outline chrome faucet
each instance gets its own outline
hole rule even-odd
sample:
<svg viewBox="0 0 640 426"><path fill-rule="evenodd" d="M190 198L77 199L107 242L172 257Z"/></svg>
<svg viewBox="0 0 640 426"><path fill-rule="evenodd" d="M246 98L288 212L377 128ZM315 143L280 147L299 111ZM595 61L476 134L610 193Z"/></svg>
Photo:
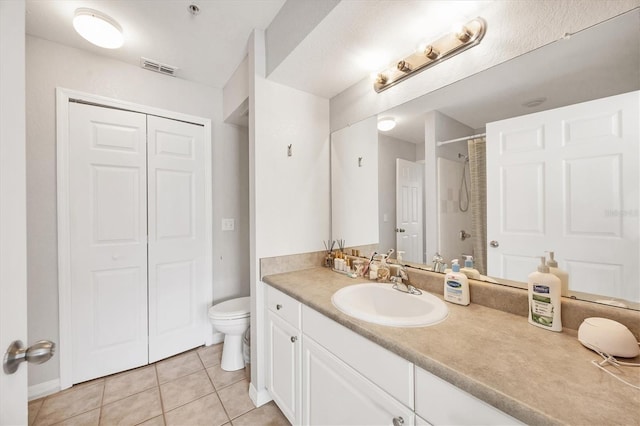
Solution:
<svg viewBox="0 0 640 426"><path fill-rule="evenodd" d="M400 265L397 276L391 277L390 280L393 284L392 288L405 293L413 294L418 295L422 294L422 291L416 288L412 285L409 282L408 274L404 265Z"/></svg>
<svg viewBox="0 0 640 426"><path fill-rule="evenodd" d="M435 272L444 272L446 264L445 265L444 260L442 256L441 256L437 251L432 259L433 264L432 265L432 271Z"/></svg>

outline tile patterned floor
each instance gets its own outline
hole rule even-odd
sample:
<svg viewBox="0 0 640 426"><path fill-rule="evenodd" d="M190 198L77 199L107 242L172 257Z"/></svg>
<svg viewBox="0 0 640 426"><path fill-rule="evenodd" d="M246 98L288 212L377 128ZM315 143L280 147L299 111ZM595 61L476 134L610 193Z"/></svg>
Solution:
<svg viewBox="0 0 640 426"><path fill-rule="evenodd" d="M290 424L275 404L271 402L259 408L255 408L248 395L248 384L243 371L227 372L220 368L222 344L205 347L201 347L151 365L76 385L71 388L29 403L29 426L58 425L135 425L162 426L167 425L196 426L200 425L267 426L286 426Z"/></svg>

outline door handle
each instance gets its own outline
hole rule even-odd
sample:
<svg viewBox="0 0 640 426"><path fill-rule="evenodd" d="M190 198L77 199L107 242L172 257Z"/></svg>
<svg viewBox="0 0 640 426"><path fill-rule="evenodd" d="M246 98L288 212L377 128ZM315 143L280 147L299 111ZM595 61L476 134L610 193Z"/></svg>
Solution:
<svg viewBox="0 0 640 426"><path fill-rule="evenodd" d="M495 240L493 240L490 242L490 246L494 248L500 247L499 246L499 242Z"/></svg>
<svg viewBox="0 0 640 426"><path fill-rule="evenodd" d="M16 372L21 362L25 361L37 364L43 363L49 360L54 355L55 349L55 343L47 340L42 340L27 348L24 347L22 341L16 340L10 344L4 356L3 365L3 369L6 374L12 374Z"/></svg>
<svg viewBox="0 0 640 426"><path fill-rule="evenodd" d="M405 229L401 228L397 228L394 230L398 233L402 233L405 232Z"/></svg>

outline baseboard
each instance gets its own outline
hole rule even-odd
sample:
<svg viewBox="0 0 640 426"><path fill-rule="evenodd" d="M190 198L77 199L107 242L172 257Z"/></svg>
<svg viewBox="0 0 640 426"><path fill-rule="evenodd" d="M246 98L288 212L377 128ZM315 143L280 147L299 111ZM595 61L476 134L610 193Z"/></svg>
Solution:
<svg viewBox="0 0 640 426"><path fill-rule="evenodd" d="M55 379L53 380L34 385L28 386L28 397L29 401L37 399L60 391L60 379Z"/></svg>
<svg viewBox="0 0 640 426"><path fill-rule="evenodd" d="M249 387L249 394L250 398L256 407L259 407L269 402L273 399L267 389L265 388L259 391L254 387L252 382Z"/></svg>

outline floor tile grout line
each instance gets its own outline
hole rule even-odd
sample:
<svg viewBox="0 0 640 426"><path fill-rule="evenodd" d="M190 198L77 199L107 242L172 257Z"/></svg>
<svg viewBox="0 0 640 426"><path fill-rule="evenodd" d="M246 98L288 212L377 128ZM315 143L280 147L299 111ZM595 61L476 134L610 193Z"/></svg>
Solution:
<svg viewBox="0 0 640 426"><path fill-rule="evenodd" d="M227 418L229 423L231 423L231 418L222 400L219 395L218 390L214 383L212 378L209 374L207 369L205 366L205 373L210 382L212 386L220 404Z"/></svg>
<svg viewBox="0 0 640 426"><path fill-rule="evenodd" d="M216 387L207 371L208 369L221 365L218 363L208 367L198 352L208 346L199 346L176 356L185 355L191 352L195 354L199 361L202 369L181 375L161 384L157 367L163 360L150 364L122 372L84 382L76 385L101 384L101 392L99 406L85 410L68 417L61 419L58 423L83 415L97 409L99 410L98 417L99 425L103 420L103 412L105 407L131 397L156 388L158 392L163 419L166 425L165 409L162 397L161 385L165 384L192 374L204 372L212 387L213 391L194 400L195 401L213 393L215 393L224 411L229 422L231 422L231 418L223 404ZM156 385L147 388L121 398L109 402L105 404L106 386L108 378L117 376L123 373L126 375L131 374L140 369L153 366L156 378ZM48 400L64 393L69 393L66 390L42 397L42 401L39 405L31 425L35 425L41 419L44 406ZM220 388L220 390L224 389L237 383L243 379L239 379ZM171 411L194 401L191 401L174 408ZM219 345L221 344L209 345L209 347ZM68 391L73 391L73 385Z"/></svg>
<svg viewBox="0 0 640 426"><path fill-rule="evenodd" d="M216 394L216 395L225 414L228 420L228 423L231 423L232 421L228 411L223 402L222 399L218 393L217 391Z"/></svg>
<svg viewBox="0 0 640 426"><path fill-rule="evenodd" d="M143 389L123 397L119 397L119 398L109 402L105 404L104 402L104 398L103 397L103 402L100 407L104 407L121 401L128 398L148 391L153 389L154 388L159 388L159 385L156 384L156 385Z"/></svg>
<svg viewBox="0 0 640 426"><path fill-rule="evenodd" d="M40 406L36 412L36 415L35 415L32 423L29 423L29 426L35 425L42 408L47 397L45 396L43 399L42 404L41 402Z"/></svg>
<svg viewBox="0 0 640 426"><path fill-rule="evenodd" d="M154 363L154 368L156 375L157 386L158 390L158 394L160 401L161 414L162 416L164 425L166 426L167 422L165 414L164 404L162 396L162 392L159 379L159 375L157 367L157 363Z"/></svg>
<svg viewBox="0 0 640 426"><path fill-rule="evenodd" d="M213 393L217 393L214 386L212 384L212 392L210 392L204 395L197 397L193 400L188 401L183 403L180 405L170 409L165 412L169 412L182 407L200 399ZM165 413L164 409L164 405L162 406L163 412L164 413ZM208 375L204 369L205 375L209 376ZM193 373L191 374L195 374L197 373ZM210 377L209 380L210 382Z"/></svg>
<svg viewBox="0 0 640 426"><path fill-rule="evenodd" d="M195 373L200 370L195 370L190 372L184 373L179 376L175 377L170 380L161 383L160 380L159 373L157 378L158 380L158 385L162 385L170 382L175 380ZM195 350L191 349L193 350L180 354L181 355L186 355L190 353L191 352L195 353L196 356L200 362L201 365L203 365L202 361L201 361L199 356ZM155 363L153 364L156 365L167 360L162 360ZM206 371L206 367L203 366L203 367Z"/></svg>
<svg viewBox="0 0 640 426"><path fill-rule="evenodd" d="M81 411L70 416L65 417L61 419L57 422L51 425L56 425L68 420L72 419L76 417L87 413L96 409L100 409L100 417L102 410L102 406L101 404L96 407L91 408L84 411ZM33 425L35 425L37 421L46 400L50 398L60 394L64 391L60 391L60 392L46 396L44 399L42 404L34 420ZM97 379L93 379L98 383L101 379L103 383L102 395L101 399L104 394L104 381L101 377ZM65 390L65 391L73 389L73 384L71 387ZM93 380L87 382L83 382L83 384L92 382Z"/></svg>
<svg viewBox="0 0 640 426"><path fill-rule="evenodd" d="M101 397L99 408L98 424L99 426L102 422L102 409L104 405L104 400L106 389L106 377L103 382L102 396Z"/></svg>

